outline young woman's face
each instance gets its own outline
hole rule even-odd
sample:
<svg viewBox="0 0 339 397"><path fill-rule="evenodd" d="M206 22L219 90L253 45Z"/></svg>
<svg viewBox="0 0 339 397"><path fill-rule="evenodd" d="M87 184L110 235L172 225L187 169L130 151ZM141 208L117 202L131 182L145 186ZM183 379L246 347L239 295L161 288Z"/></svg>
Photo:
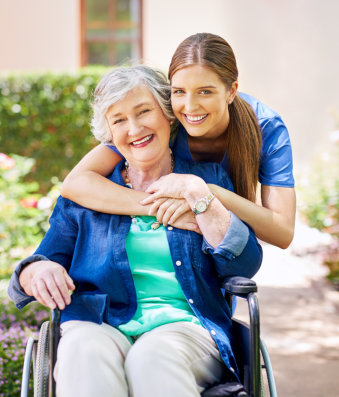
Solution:
<svg viewBox="0 0 339 397"><path fill-rule="evenodd" d="M183 125L189 135L193 137L215 138L221 135L226 131L229 121L228 101L234 98L237 89L227 90L224 84L216 73L207 67L200 65L192 65L179 70L172 76L171 87L171 100L174 113L177 118Z"/></svg>
<svg viewBox="0 0 339 397"><path fill-rule="evenodd" d="M170 124L153 95L146 86L141 85L131 90L122 100L111 106L106 114L106 118L109 124L114 144L129 163L143 168L148 167L157 166L169 148Z"/></svg>

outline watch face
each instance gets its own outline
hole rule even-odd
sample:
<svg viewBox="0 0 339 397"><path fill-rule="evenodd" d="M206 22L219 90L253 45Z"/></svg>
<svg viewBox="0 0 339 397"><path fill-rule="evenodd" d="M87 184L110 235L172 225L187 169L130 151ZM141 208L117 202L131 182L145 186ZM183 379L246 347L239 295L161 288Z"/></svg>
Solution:
<svg viewBox="0 0 339 397"><path fill-rule="evenodd" d="M204 212L206 210L207 206L206 202L204 201L198 201L195 206L195 209L199 212Z"/></svg>

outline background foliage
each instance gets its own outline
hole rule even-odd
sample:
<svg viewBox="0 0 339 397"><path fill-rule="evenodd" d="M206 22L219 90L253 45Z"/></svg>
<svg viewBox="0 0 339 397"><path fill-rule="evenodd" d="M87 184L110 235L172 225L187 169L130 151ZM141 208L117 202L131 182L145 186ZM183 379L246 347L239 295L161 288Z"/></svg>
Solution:
<svg viewBox="0 0 339 397"><path fill-rule="evenodd" d="M24 182L23 179L30 171L34 165L34 160L16 155L8 156L0 152L0 278L8 278L11 274L13 269L12 266L18 261L29 255L38 245L49 226L48 219L59 192L59 182L57 178L52 178L54 185L48 193L44 196L39 193L39 184L36 182Z"/></svg>
<svg viewBox="0 0 339 397"><path fill-rule="evenodd" d="M89 126L90 112L90 101L97 82L107 69L102 67L95 68L84 68L72 74L42 73L19 73L0 76L0 152L17 154L35 159L35 164L27 178L31 181L39 181L41 193L48 191L52 184L50 180L51 175L57 176L62 181L68 172L81 158L89 149L96 145L97 141L91 135Z"/></svg>
<svg viewBox="0 0 339 397"><path fill-rule="evenodd" d="M32 336L37 337L39 328L43 321L48 320L48 310L42 306L36 303L30 304L21 311L17 310L13 303L5 299L0 299L0 397L20 397L22 371L25 351L25 346L29 337ZM33 396L32 391L29 396ZM32 380L31 382L31 390L32 388Z"/></svg>
<svg viewBox="0 0 339 397"><path fill-rule="evenodd" d="M298 197L299 206L299 210L304 217L306 222L312 227L316 228L321 231L328 233L332 236L332 244L328 246L323 254L323 263L328 267L329 271L328 277L339 290L339 171L339 133L337 130L333 135L333 143L330 149L326 152L324 152L315 159L311 167L308 175L304 175L298 188L299 198Z"/></svg>
<svg viewBox="0 0 339 397"><path fill-rule="evenodd" d="M0 397L13 397L20 396L21 379L25 348L28 337L36 333L43 320L48 317L48 310L37 304L32 304L21 311L17 310L13 303L6 298L9 278L17 262L32 253L39 243L48 227L48 219L59 192L59 183L56 178L52 178L54 185L46 195L39 194L39 184L35 182L24 182L23 178L29 173L34 164L34 160L16 155L9 156L0 152Z"/></svg>

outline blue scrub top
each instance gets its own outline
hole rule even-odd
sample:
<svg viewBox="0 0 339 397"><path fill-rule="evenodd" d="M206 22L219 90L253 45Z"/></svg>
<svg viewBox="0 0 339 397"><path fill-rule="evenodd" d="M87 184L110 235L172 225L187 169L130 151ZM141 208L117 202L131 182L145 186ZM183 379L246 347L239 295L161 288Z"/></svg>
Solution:
<svg viewBox="0 0 339 397"><path fill-rule="evenodd" d="M247 102L252 108L257 117L258 122L262 135L262 147L260 157L259 175L258 178L260 183L264 185L282 187L294 188L292 149L288 131L284 123L279 115L267 106L248 94L242 93L238 95ZM171 146L175 155L185 160L193 161L193 159L189 149L187 133L183 126L179 124L178 133L174 142ZM230 170L229 160L226 152L221 164L228 174ZM109 148L121 155L115 147L108 145Z"/></svg>

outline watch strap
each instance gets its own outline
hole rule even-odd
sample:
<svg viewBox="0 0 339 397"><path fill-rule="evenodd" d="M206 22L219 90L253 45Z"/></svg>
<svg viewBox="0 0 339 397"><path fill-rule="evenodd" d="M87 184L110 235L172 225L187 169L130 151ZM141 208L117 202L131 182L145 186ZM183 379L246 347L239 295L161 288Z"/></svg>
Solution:
<svg viewBox="0 0 339 397"><path fill-rule="evenodd" d="M201 199L197 200L193 209L194 214L197 215L203 213L207 210L209 205L214 198L215 198L214 194L210 193L208 195ZM199 203L201 207L201 204L204 203L205 205L203 209L199 209Z"/></svg>

